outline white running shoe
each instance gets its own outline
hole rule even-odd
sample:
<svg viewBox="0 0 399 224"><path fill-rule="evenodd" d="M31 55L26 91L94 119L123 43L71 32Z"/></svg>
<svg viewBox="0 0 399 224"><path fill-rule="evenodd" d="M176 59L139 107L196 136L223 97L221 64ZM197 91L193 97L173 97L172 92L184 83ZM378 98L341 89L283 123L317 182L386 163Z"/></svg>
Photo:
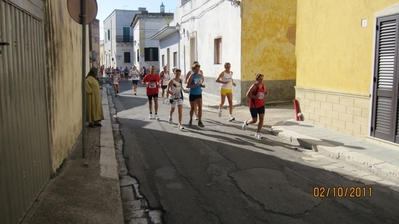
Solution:
<svg viewBox="0 0 399 224"><path fill-rule="evenodd" d="M247 125L247 121L244 121L243 125L242 126L242 130L245 130L248 124Z"/></svg>
<svg viewBox="0 0 399 224"><path fill-rule="evenodd" d="M181 130L183 130L185 128L180 124L179 123L177 127Z"/></svg>
<svg viewBox="0 0 399 224"><path fill-rule="evenodd" d="M198 116L195 116L195 120L198 120Z"/></svg>
<svg viewBox="0 0 399 224"><path fill-rule="evenodd" d="M149 114L149 119L153 119L153 115L151 114Z"/></svg>
<svg viewBox="0 0 399 224"><path fill-rule="evenodd" d="M158 120L160 119L156 113L155 115L155 119Z"/></svg>
<svg viewBox="0 0 399 224"><path fill-rule="evenodd" d="M223 110L219 109L218 114L219 117L223 116L222 115L222 111Z"/></svg>
<svg viewBox="0 0 399 224"><path fill-rule="evenodd" d="M168 123L169 122L171 125L172 121L172 117L169 117Z"/></svg>
<svg viewBox="0 0 399 224"><path fill-rule="evenodd" d="M229 121L234 121L235 119L233 116L229 115Z"/></svg>
<svg viewBox="0 0 399 224"><path fill-rule="evenodd" d="M256 131L255 136L257 139L262 139L263 138L261 134L258 132L257 133Z"/></svg>

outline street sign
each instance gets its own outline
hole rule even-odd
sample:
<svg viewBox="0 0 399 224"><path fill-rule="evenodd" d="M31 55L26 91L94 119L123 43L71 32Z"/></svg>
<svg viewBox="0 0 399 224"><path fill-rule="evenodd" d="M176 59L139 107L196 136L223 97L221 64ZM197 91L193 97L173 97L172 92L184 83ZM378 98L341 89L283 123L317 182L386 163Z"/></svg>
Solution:
<svg viewBox="0 0 399 224"><path fill-rule="evenodd" d="M81 19L81 0L67 0L67 8L69 13L73 20L80 24L82 24ZM90 24L96 17L98 9L97 3L96 0L86 0L86 24Z"/></svg>

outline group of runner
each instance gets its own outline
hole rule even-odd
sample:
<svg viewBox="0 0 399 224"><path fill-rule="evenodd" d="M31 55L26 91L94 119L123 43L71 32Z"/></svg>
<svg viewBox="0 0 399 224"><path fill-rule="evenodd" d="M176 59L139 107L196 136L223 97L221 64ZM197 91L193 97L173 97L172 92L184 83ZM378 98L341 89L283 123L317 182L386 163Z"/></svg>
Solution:
<svg viewBox="0 0 399 224"><path fill-rule="evenodd" d="M160 74L156 74L156 70L155 66L150 66L149 72L142 80L142 84L146 84L146 94L148 98L149 106L149 118L159 120L158 111L158 103L159 87L161 91L162 102L170 104L169 119L169 124L173 121L172 117L176 107L178 108L178 128L183 130L182 120L183 92L189 94L190 108L188 125L192 126L193 118L198 121L198 127L204 127L202 120L202 89L205 88L204 81L204 74L199 63L195 61L192 66L192 70L187 73L184 81L181 77L181 70L177 68L173 69L174 78L171 77L167 66L164 66ZM262 137L260 133L263 126L265 110L264 101L264 97L269 94L263 81L264 76L258 73L255 78L256 82L248 89L247 94L251 119L243 121L242 129L245 130L248 125L258 123L257 131L254 136L260 140ZM231 64L227 62L224 64L224 68L215 81L221 84L220 91L221 100L219 106L218 116L222 117L222 110L227 96L228 106L229 104L229 121L234 121L233 110L233 89L236 85L233 78L233 71L231 71ZM134 94L137 95L137 85L140 78L140 73L136 66L132 67L132 78ZM117 87L115 92L118 93ZM183 81L186 86L184 88Z"/></svg>

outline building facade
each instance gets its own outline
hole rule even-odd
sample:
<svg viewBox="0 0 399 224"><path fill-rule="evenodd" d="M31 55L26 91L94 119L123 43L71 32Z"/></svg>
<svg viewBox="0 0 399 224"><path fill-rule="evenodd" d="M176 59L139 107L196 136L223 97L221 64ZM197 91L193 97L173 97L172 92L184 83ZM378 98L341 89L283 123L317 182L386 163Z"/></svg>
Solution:
<svg viewBox="0 0 399 224"><path fill-rule="evenodd" d="M148 13L145 8L140 8L141 14L136 14L131 22L131 26L133 30L134 41L135 39L133 50L136 56L132 62L139 68L146 67L148 70L148 67L153 65L156 66L157 72L161 71L160 70L159 65L160 58L159 51L159 40L152 40L151 37L155 35L160 29L170 23L173 19L173 13L166 13L162 12L156 13Z"/></svg>
<svg viewBox="0 0 399 224"><path fill-rule="evenodd" d="M292 101L295 96L294 88L296 81L296 57L295 53L296 47L297 2L297 0L273 1L275 0L252 0L250 1L245 1L241 4L242 12L241 50L242 84L241 99L247 104L246 92L255 81L256 74L260 73L264 75L264 81L270 94L265 99L267 103L287 101ZM302 21L306 23L309 21Z"/></svg>
<svg viewBox="0 0 399 224"><path fill-rule="evenodd" d="M89 47L90 51L95 52L90 55L90 62L92 67L100 68L100 40L99 25L99 21L100 20L96 19L88 26L90 26L90 30L89 33L91 41L90 45Z"/></svg>
<svg viewBox="0 0 399 224"><path fill-rule="evenodd" d="M327 128L363 138L375 140L381 143L398 143L399 125L398 99L399 79L398 67L399 63L398 56L399 4L394 0L385 0L381 1L363 0L350 1L338 0L333 3L329 2L298 0L298 24L296 44L297 66L297 72L296 97L299 101L306 120Z"/></svg>
<svg viewBox="0 0 399 224"><path fill-rule="evenodd" d="M70 152L82 131L82 88L82 78L87 74L82 74L82 26L74 21L70 16L66 8L67 0L53 1L32 0L28 1L9 0L0 2L0 21L8 21L0 23L0 42L11 43L0 47L0 119L2 123L0 127L0 162L1 166L0 173L0 223L20 223L25 214L52 175L56 172ZM85 66L89 71L89 62ZM89 52L88 44L85 51Z"/></svg>
<svg viewBox="0 0 399 224"><path fill-rule="evenodd" d="M133 44L134 42L132 29L130 26L132 20L135 15L141 12L136 10L114 10L104 21L104 55L105 67L123 68L127 67L129 68L133 66L135 56L133 50Z"/></svg>
<svg viewBox="0 0 399 224"><path fill-rule="evenodd" d="M190 69L194 61L198 61L201 66L201 70L204 72L206 88L203 89L204 92L220 96L219 88L220 84L215 82L216 78L224 69L224 62L231 62L231 69L234 73L233 78L237 85L233 90L233 102L241 102L241 69L241 10L240 6L229 1L221 0L191 0L189 1L181 1L181 6L176 10L174 18L175 22L179 24L180 41L179 46L179 55L180 67L185 75Z"/></svg>
<svg viewBox="0 0 399 224"><path fill-rule="evenodd" d="M158 40L159 42L159 51L160 53L159 68L163 69L164 65L168 67L170 71L174 68L180 68L180 63L178 55L179 49L180 35L178 30L179 26L173 25L175 26L167 25L162 28L156 34L149 39L154 40Z"/></svg>

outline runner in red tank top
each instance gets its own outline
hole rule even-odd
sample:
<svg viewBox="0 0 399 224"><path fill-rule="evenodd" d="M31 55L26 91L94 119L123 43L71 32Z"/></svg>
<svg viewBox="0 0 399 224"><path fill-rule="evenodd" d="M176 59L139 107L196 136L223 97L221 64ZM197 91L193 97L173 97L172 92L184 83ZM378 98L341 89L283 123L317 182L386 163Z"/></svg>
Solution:
<svg viewBox="0 0 399 224"><path fill-rule="evenodd" d="M256 123L258 118L258 113L259 115L259 120L257 132L255 133L255 137L259 139L263 138L262 137L260 133L261 130L263 126L265 110L264 101L264 96L268 94L268 90L267 92L266 86L263 82L263 77L265 77L261 74L257 74L259 75L256 75L256 80L257 82L252 85L249 89L246 95L248 97L250 113L251 113L251 118L250 120L246 120L242 126L242 130L243 128L245 130L248 124Z"/></svg>

